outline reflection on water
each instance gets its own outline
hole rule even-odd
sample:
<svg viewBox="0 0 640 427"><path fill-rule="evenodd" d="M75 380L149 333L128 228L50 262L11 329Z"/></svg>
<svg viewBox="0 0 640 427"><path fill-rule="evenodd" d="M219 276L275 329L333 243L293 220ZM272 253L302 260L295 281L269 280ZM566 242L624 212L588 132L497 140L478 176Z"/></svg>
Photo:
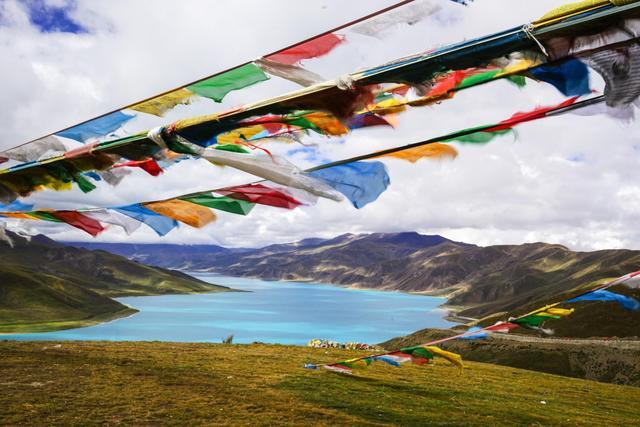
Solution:
<svg viewBox="0 0 640 427"><path fill-rule="evenodd" d="M214 275L192 274L202 280L251 292L241 292L118 298L121 302L137 309L141 312L127 318L91 327L48 333L9 335L1 338L25 340L39 339L56 340L119 340L202 342L218 342L229 335L234 334L234 342L247 343L255 341L288 344L305 344L310 338L324 338L343 342L352 341L375 343L427 327L447 327L453 324L443 319L447 312L438 308L445 300L441 298L390 292L355 290L320 284L255 280Z"/></svg>

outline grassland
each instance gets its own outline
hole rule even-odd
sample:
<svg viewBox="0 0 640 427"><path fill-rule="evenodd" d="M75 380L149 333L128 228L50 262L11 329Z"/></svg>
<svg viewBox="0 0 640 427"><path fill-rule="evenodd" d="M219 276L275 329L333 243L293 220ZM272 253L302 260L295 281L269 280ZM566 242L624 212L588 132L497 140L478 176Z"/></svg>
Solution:
<svg viewBox="0 0 640 427"><path fill-rule="evenodd" d="M272 345L226 345L206 344L75 342L0 342L0 423L12 425L92 425L115 424L156 425L241 424L264 425L491 425L638 425L640 421L640 388L587 381L468 361L468 368L461 372L443 362L428 366L407 366L399 369L384 365L376 365L351 377L330 372L305 370L301 366L307 362L326 362L339 360L361 354L353 351L316 349Z"/></svg>

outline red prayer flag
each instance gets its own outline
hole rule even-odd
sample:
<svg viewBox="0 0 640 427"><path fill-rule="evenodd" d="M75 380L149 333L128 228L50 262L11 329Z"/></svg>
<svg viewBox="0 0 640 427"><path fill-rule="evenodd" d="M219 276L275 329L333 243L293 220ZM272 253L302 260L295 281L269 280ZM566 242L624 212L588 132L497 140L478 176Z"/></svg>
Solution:
<svg viewBox="0 0 640 427"><path fill-rule="evenodd" d="M245 185L215 190L216 193L238 200L241 200L253 203L288 209L293 209L303 204L291 196L285 193L261 184L250 184Z"/></svg>
<svg viewBox="0 0 640 427"><path fill-rule="evenodd" d="M509 118L500 122L495 126L489 129L484 130L484 132L492 132L509 129L518 124L542 118L550 111L572 105L579 97L573 97L568 99L557 105L548 107L540 107L528 112L517 112Z"/></svg>
<svg viewBox="0 0 640 427"><path fill-rule="evenodd" d="M130 161L118 164L113 166L114 168L125 167L138 167L142 169L152 176L157 176L164 172L155 160L151 158L143 160L137 161Z"/></svg>
<svg viewBox="0 0 640 427"><path fill-rule="evenodd" d="M97 221L77 211L57 211L55 212L49 212L52 216L72 226L82 230L95 237L103 231L104 231L104 227Z"/></svg>
<svg viewBox="0 0 640 427"><path fill-rule="evenodd" d="M338 45L344 41L344 36L341 36L330 33L295 46L272 55L267 56L266 59L289 65L297 64L300 60L314 58L322 56L328 53Z"/></svg>

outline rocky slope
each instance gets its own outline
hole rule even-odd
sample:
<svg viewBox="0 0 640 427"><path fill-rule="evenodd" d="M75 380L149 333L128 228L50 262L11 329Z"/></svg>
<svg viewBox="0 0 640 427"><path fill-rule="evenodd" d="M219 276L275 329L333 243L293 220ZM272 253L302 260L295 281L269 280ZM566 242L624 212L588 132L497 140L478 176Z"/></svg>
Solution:
<svg viewBox="0 0 640 427"><path fill-rule="evenodd" d="M82 326L130 314L136 311L117 302L113 297L201 292L225 291L230 289L201 281L179 272L144 265L104 251L94 251L62 245L42 236L37 236L29 240L14 234L9 234L13 245L0 240L0 332L7 332L47 330Z"/></svg>

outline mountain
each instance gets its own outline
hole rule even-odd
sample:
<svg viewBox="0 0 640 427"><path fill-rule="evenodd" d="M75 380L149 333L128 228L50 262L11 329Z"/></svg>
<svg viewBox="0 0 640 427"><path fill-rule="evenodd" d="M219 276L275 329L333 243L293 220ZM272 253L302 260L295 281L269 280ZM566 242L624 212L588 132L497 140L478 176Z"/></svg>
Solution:
<svg viewBox="0 0 640 427"><path fill-rule="evenodd" d="M575 252L561 245L541 243L482 247L449 240L441 236L422 235L414 232L400 233L346 234L330 239L308 239L293 243L273 245L255 249L225 249L215 245L209 253L205 247L181 246L170 251L175 254L170 259L150 256L155 250L138 244L135 248L117 248L121 251L130 250L134 259L145 259L159 266L209 271L234 276L253 277L270 280L293 280L322 282L363 288L447 295L447 305L461 316L479 318L490 316L500 318L568 296L597 283L640 269L640 251L626 250L605 250L590 252ZM556 324L557 331L575 336L606 335L630 336L640 334L640 313L629 313L614 304L594 303L586 312L580 311ZM621 288L616 291L640 297L637 292ZM111 250L108 244L103 249Z"/></svg>
<svg viewBox="0 0 640 427"><path fill-rule="evenodd" d="M40 331L84 326L132 314L136 311L111 298L117 297L202 292L229 291L226 287L214 285L193 278L183 273L156 267L150 267L104 251L94 251L62 245L43 236L37 236L29 240L7 231L12 244L0 240L0 332Z"/></svg>

